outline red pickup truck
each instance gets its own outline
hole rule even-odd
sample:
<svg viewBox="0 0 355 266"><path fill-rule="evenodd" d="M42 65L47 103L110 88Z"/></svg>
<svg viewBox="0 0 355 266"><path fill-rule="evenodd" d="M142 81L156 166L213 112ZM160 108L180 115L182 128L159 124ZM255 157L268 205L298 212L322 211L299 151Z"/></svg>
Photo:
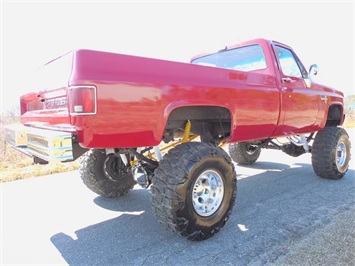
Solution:
<svg viewBox="0 0 355 266"><path fill-rule="evenodd" d="M76 50L50 62L43 69L47 72L40 80L39 91L21 96L21 120L27 131L27 147L16 147L31 156L38 162L54 160L69 161L82 157L80 174L85 185L93 191L105 197L115 197L125 194L137 183L144 187L151 187L153 212L160 223L172 231L191 240L201 240L211 237L223 227L231 212L236 196L236 175L233 162L246 165L255 163L263 148L280 150L292 156L298 156L305 153L312 153L312 166L318 176L329 179L340 179L348 169L350 157L350 141L346 132L341 126L344 120L343 93L313 82L311 77L317 74L317 65L312 65L308 72L291 47L278 42L262 39L256 39L225 48L215 53L196 56L188 63L176 62L89 50ZM229 144L229 155L221 146L225 144ZM278 137L288 141L280 144Z"/></svg>

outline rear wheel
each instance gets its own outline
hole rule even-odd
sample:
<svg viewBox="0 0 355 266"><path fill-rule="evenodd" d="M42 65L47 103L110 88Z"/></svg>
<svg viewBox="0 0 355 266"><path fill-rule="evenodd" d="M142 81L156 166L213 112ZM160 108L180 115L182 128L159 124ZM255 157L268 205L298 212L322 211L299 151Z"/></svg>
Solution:
<svg viewBox="0 0 355 266"><path fill-rule="evenodd" d="M105 150L90 149L83 157L80 167L80 174L84 183L89 189L98 194L105 197L117 197L126 194L135 184L133 177L127 166L122 162L121 158L114 155L106 155Z"/></svg>
<svg viewBox="0 0 355 266"><path fill-rule="evenodd" d="M158 221L167 228L176 233L189 239L197 241L206 239L212 236L220 230L226 223L233 207L236 195L236 176L233 164L230 158L226 152L220 148L208 143L191 142L182 144L169 151L169 152L160 163L153 176L152 193L152 203L153 211Z"/></svg>
<svg viewBox="0 0 355 266"><path fill-rule="evenodd" d="M327 127L322 130L318 132L315 138L314 142L312 146L312 165L315 173L319 176L323 178L330 179L339 179L343 177L347 171L349 166L349 162L351 157L350 151L351 145L348 134L346 132L343 128L333 127Z"/></svg>
<svg viewBox="0 0 355 266"><path fill-rule="evenodd" d="M229 144L229 153L231 157L237 164L244 165L250 165L256 162L259 157L261 153L261 148L257 146L247 142L243 142L239 143L235 143Z"/></svg>

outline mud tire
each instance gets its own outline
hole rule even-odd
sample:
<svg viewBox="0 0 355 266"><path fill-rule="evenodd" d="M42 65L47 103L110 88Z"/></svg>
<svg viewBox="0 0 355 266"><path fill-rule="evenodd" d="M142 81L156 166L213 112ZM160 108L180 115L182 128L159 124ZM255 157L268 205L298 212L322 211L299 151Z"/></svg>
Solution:
<svg viewBox="0 0 355 266"><path fill-rule="evenodd" d="M135 184L135 182L131 173L124 164L120 158L113 155L106 155L105 150L91 149L83 155L79 170L81 178L86 186L91 190L99 195L108 198L122 196L129 192Z"/></svg>
<svg viewBox="0 0 355 266"><path fill-rule="evenodd" d="M236 198L236 175L233 164L229 156L224 150L210 143L190 142L181 144L169 151L160 162L153 176L153 183L151 188L152 196L152 204L153 212L159 223L171 231L190 240L197 241L206 239L214 235L224 226L230 215ZM220 204L214 205L208 213L201 214L196 206L200 198L196 198L196 191L198 186L198 182L210 173L215 174L217 178L221 181L218 188L222 188L223 192L217 200ZM213 198L215 192L207 193L209 198L206 202ZM210 191L214 191L214 187L210 186Z"/></svg>
<svg viewBox="0 0 355 266"><path fill-rule="evenodd" d="M243 142L239 143L235 143L229 144L229 153L231 157L237 164L242 165L250 165L255 163L259 157L261 153L261 148L256 148L250 145L250 143L246 142Z"/></svg>
<svg viewBox="0 0 355 266"><path fill-rule="evenodd" d="M326 179L339 179L343 177L347 171L349 166L349 162L351 157L351 145L348 134L346 132L343 128L333 127L327 127L322 130L318 132L315 138L314 142L312 146L312 165L315 173L319 176Z"/></svg>

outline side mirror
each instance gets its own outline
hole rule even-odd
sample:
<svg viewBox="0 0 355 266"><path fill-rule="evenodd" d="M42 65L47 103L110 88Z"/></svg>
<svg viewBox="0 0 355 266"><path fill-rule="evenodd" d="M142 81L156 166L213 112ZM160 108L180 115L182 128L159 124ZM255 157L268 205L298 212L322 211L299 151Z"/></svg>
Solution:
<svg viewBox="0 0 355 266"><path fill-rule="evenodd" d="M312 64L309 69L309 76L310 78L317 75L318 73L318 65L316 64Z"/></svg>

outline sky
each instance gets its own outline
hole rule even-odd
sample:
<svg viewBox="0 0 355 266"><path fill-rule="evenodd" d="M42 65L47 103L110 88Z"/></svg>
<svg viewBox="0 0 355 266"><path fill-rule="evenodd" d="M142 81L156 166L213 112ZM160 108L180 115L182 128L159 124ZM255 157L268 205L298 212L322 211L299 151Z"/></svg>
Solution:
<svg viewBox="0 0 355 266"><path fill-rule="evenodd" d="M348 1L206 1L58 1L31 1L1 0L1 45L0 49L1 67L1 110L8 110L18 105L20 95L41 89L32 87L29 82L38 68L47 62L74 49L84 48L177 61L188 62L192 56L205 52L213 52L242 41L261 37L282 42L292 47L307 68L315 62L319 67L318 82L343 91L346 95L355 94L354 87L354 0Z"/></svg>

